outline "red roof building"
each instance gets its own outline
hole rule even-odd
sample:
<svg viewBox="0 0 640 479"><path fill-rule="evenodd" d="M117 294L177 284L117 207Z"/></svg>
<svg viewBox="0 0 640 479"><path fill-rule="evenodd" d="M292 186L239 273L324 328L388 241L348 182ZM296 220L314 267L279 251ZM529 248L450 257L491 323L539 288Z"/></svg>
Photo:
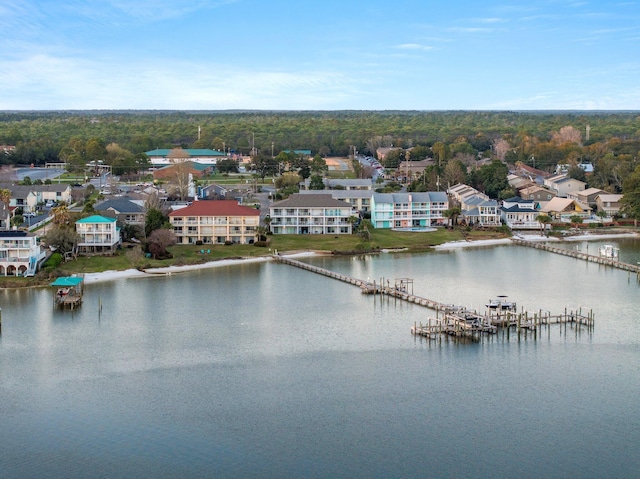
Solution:
<svg viewBox="0 0 640 479"><path fill-rule="evenodd" d="M260 211L253 208L240 205L234 200L203 200L194 202L188 206L174 211L169 214L169 219L177 238L177 244L223 244L227 243L246 244L251 244L255 241L257 228L260 222Z"/></svg>

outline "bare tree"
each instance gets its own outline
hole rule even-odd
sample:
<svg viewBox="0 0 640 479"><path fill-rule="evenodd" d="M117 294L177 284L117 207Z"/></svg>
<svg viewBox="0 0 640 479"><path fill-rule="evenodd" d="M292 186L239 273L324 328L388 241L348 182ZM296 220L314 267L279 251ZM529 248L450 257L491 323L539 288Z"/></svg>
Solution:
<svg viewBox="0 0 640 479"><path fill-rule="evenodd" d="M191 163L189 160L189 154L181 148L174 148L168 153L168 158L173 167L173 174L171 178L175 191L178 197L182 200L188 197L189 183L189 175Z"/></svg>
<svg viewBox="0 0 640 479"><path fill-rule="evenodd" d="M495 157L501 161L504 162L506 155L512 148L510 144L505 140L501 138L497 138L499 139L494 139L493 144L493 149Z"/></svg>
<svg viewBox="0 0 640 479"><path fill-rule="evenodd" d="M574 143L580 145L582 141L582 137L581 132L572 126L567 126L560 128L559 132L552 132L552 141L558 145L566 143Z"/></svg>
<svg viewBox="0 0 640 479"><path fill-rule="evenodd" d="M176 244L176 237L172 230L162 228L161 229L157 229L152 232L147 239L147 248L150 254L156 259L164 258L168 256L167 248L172 245Z"/></svg>

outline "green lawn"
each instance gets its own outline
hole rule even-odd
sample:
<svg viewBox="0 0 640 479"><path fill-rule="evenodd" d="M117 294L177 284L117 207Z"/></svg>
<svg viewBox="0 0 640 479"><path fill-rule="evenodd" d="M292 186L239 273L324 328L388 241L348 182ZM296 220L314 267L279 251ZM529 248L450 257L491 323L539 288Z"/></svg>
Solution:
<svg viewBox="0 0 640 479"><path fill-rule="evenodd" d="M103 256L83 257L61 264L52 276L138 268L142 269L203 263L219 259L257 257L271 254L277 250L280 253L306 250L350 253L384 249L407 248L411 251L423 251L433 246L447 242L463 240L466 236L471 239L502 238L504 234L496 232L463 233L461 229L451 230L440 228L436 231L425 233L399 232L388 230L373 230L371 239L368 243L356 235L272 235L268 237L268 245L264 247L252 245L176 245L169 248L173 258L162 260L156 260L144 257L138 246L124 247L115 256ZM37 278L28 278L0 277L0 287L6 288L45 285L49 284L53 279L40 272Z"/></svg>

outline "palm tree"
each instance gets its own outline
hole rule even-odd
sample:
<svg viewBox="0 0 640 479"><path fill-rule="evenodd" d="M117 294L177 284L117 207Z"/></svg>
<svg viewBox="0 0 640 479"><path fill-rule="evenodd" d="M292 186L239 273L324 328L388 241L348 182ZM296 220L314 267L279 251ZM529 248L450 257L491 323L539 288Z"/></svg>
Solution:
<svg viewBox="0 0 640 479"><path fill-rule="evenodd" d="M267 232L271 232L270 227L271 221L272 223L272 217L271 219L270 215L266 215L263 221L267 229Z"/></svg>
<svg viewBox="0 0 640 479"><path fill-rule="evenodd" d="M546 230L546 225L552 223L552 218L549 216L545 214L541 214L536 217L536 221L540 224L541 231L541 235L543 235L545 230Z"/></svg>

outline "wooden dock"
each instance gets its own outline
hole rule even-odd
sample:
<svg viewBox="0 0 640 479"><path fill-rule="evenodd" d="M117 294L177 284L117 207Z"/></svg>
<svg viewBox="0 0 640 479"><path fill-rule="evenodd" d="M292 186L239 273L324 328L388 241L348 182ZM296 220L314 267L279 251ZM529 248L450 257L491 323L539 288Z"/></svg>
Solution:
<svg viewBox="0 0 640 479"><path fill-rule="evenodd" d="M431 339L448 335L455 337L475 340L484 335L496 334L499 329L508 329L516 328L518 333L529 331L537 332L541 327L556 324L573 324L586 327L590 332L595 326L593 311L565 309L564 313L553 315L548 311L540 310L533 312L524 310L520 312L509 309L490 309L483 314L469 308L444 303L418 296L413 294L413 280L409 278L397 278L392 285L383 279L377 282L365 281L282 256L276 255L273 260L296 267L360 287L363 293L391 297L422 306L443 313L442 317L430 318L426 324L415 323L411 330L414 335Z"/></svg>
<svg viewBox="0 0 640 479"><path fill-rule="evenodd" d="M521 246L525 246L579 259L624 270L629 272L633 272L640 277L640 266L621 262L616 258L603 257L598 255L592 255L587 252L577 251L552 246L538 242L529 241L516 238L512 238L513 243Z"/></svg>
<svg viewBox="0 0 640 479"><path fill-rule="evenodd" d="M583 312L581 308L577 310L565 309L563 314L553 315L547 311L530 312L524 311L520 312L510 311L491 312L481 315L476 313L454 314L447 314L442 318L430 318L426 324L416 322L411 329L412 334L430 339L434 339L446 335L476 340L486 333L493 334L497 333L499 328L508 329L516 328L518 334L528 331L539 332L543 326L549 326L555 324L570 324L586 327L587 331L592 331L595 325L594 316L591 310Z"/></svg>
<svg viewBox="0 0 640 479"><path fill-rule="evenodd" d="M463 312L467 310L465 307L442 303L434 300L415 295L412 293L413 285L412 279L406 278L400 278L395 280L392 286L389 281L382 278L378 281L366 281L338 273L316 266L279 255L272 257L275 261L290 265L360 287L364 294L377 294L392 297L423 306L427 307L434 310L444 312Z"/></svg>

